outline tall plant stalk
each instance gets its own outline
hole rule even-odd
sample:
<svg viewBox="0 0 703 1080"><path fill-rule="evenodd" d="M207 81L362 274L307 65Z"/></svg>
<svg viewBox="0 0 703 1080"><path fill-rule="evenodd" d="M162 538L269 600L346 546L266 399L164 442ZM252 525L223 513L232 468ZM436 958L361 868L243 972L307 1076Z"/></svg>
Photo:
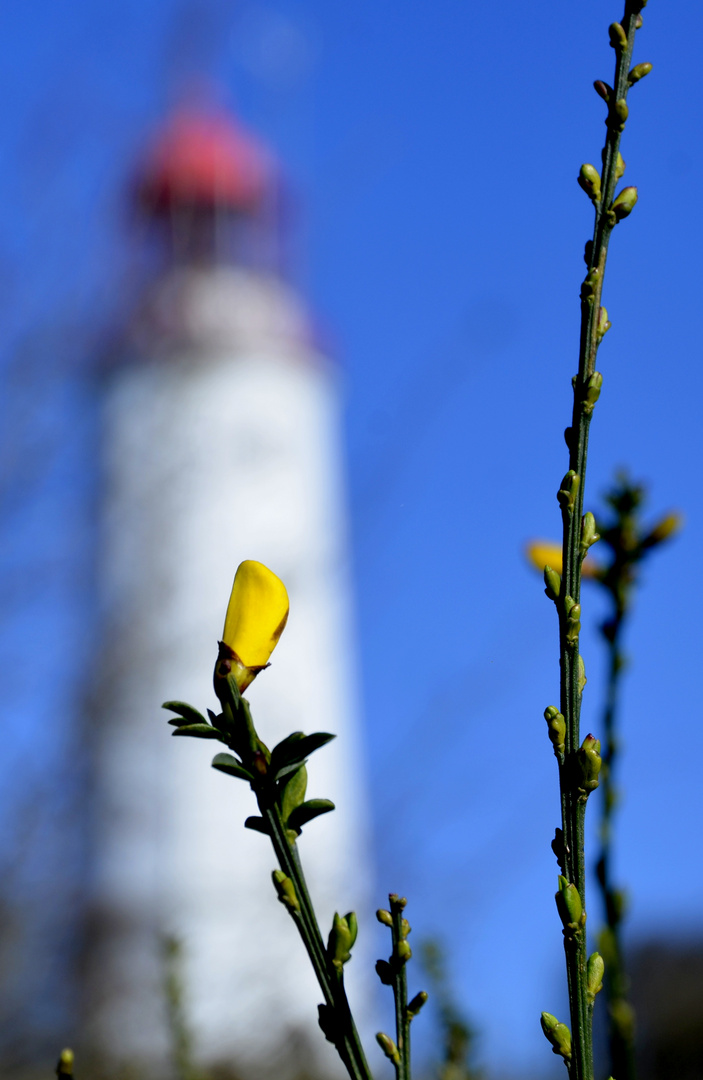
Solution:
<svg viewBox="0 0 703 1080"><path fill-rule="evenodd" d="M623 639L630 614L640 565L646 555L673 535L680 528L680 517L675 514L667 514L649 531L642 529L640 510L644 497L644 488L629 481L625 475L620 475L605 500L610 510L610 519L599 517L598 528L603 542L610 551L610 561L593 572L593 579L608 593L610 610L601 628L607 651L608 663L603 718L604 743L601 774L600 823L600 849L596 865L596 873L601 895L604 925L599 935L599 947L605 962L604 994L608 1012L608 1037L611 1073L620 1080L635 1080L636 1074L634 1046L634 1012L629 997L629 986L622 939L622 924L627 909L624 891L616 885L614 873L614 816L618 801L616 771L621 750L621 737L618 730L623 674L626 666Z"/></svg>
<svg viewBox="0 0 703 1080"><path fill-rule="evenodd" d="M651 70L649 63L630 70L636 31L642 22L641 12L647 0L626 0L623 19L608 28L616 59L613 87L597 80L594 87L607 104L606 133L601 174L591 165L582 166L578 181L594 203L595 217L593 236L584 250L588 270L581 289L581 326L578 370L573 382L573 408L571 426L564 432L569 452L569 468L558 491L563 527L561 579L553 569L545 567L546 592L556 603L559 621L560 667L560 708L550 707L545 713L558 762L562 821L553 845L561 870L557 903L562 921L570 1008L571 1032L548 1013L543 1015L543 1028L556 1053L564 1057L572 1080L593 1080L592 1012L594 1000L602 982L602 960L597 953L588 961L586 943L586 864L584 848L584 825L587 798L598 783L601 744L590 735L581 743L580 726L581 697L585 681L584 665L579 652L581 571L583 558L597 537L593 515L583 513L589 434L592 413L600 393L602 377L596 370L597 349L610 324L601 302L609 242L614 227L633 210L637 197L636 188L626 187L615 197L615 187L625 168L618 149L628 116L627 98L630 86Z"/></svg>

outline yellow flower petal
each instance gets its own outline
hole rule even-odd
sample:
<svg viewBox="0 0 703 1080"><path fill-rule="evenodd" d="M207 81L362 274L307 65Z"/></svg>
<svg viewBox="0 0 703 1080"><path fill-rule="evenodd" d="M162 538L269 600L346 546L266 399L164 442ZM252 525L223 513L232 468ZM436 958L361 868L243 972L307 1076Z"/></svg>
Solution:
<svg viewBox="0 0 703 1080"><path fill-rule="evenodd" d="M287 621L289 609L288 595L283 583L274 573L261 563L251 560L241 562L236 573L228 606L223 633L223 641L233 652L244 667L251 669L259 669L267 665L270 656L278 641ZM248 686L256 671L245 681Z"/></svg>
<svg viewBox="0 0 703 1080"><path fill-rule="evenodd" d="M525 552L528 560L541 574L544 570L545 566L549 566L558 573L562 574L562 547L560 543L548 540L536 540L530 542L526 545ZM599 564L588 554L582 564L582 577L593 578L597 577L599 570Z"/></svg>
<svg viewBox="0 0 703 1080"><path fill-rule="evenodd" d="M562 573L562 545L548 540L537 540L526 544L526 554L528 559L541 574L544 570L545 566L549 566L558 573Z"/></svg>

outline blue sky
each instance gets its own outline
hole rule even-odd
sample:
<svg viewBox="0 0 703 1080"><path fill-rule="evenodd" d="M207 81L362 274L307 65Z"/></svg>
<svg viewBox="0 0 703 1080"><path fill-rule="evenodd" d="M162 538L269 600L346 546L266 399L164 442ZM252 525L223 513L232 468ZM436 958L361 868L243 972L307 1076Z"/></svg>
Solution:
<svg viewBox="0 0 703 1080"><path fill-rule="evenodd" d="M3 310L3 569L5 698L16 724L3 773L13 811L21 804L10 777L66 755L73 744L37 705L33 642L52 641L46 660L68 715L78 692L77 673L88 654L90 474L81 464L94 448L91 411L78 375L121 312L139 262L124 199L124 180L148 133L188 84L203 78L279 153L298 209L292 243L295 274L340 362L345 400L345 437L370 797L374 811L379 898L391 887L409 895L415 934L440 935L450 946L452 976L481 1036L480 1059L492 1073L554 1067L536 1019L542 1008L558 1012L563 1000L560 934L552 899L557 873L549 847L558 812L555 768L541 713L559 692L554 612L520 555L525 538L558 531L557 486L567 464L562 432L570 416L570 378L576 367L582 251L592 225L590 204L574 180L582 161L599 162L605 107L590 87L594 78L611 79L613 62L606 26L622 12L611 0L579 5L504 3L296 2L102 3L29 2L3 15L0 111L0 304ZM653 62L653 74L634 88L623 146L627 182L639 186L640 204L613 237L604 297L613 324L598 359L605 383L593 426L586 504L592 508L618 465L650 485L652 515L674 506L686 513L686 531L647 565L627 646L634 659L626 681L619 873L631 892L630 938L700 932L703 880L696 821L703 728L697 716L701 583L693 566L702 524L697 463L702 383L698 321L702 240L699 57L703 10L679 0L650 0L634 58ZM585 727L597 731L600 673L597 597L584 604Z"/></svg>

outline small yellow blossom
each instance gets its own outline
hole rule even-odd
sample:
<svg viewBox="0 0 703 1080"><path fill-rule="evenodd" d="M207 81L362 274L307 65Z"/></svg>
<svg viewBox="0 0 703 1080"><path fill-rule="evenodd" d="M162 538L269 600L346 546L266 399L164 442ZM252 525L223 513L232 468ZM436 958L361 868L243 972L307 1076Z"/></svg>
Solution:
<svg viewBox="0 0 703 1080"><path fill-rule="evenodd" d="M654 546L668 539L680 531L683 526L683 515L675 512L672 512L661 519L654 527L648 537L645 538L645 546L648 547Z"/></svg>
<svg viewBox="0 0 703 1080"><path fill-rule="evenodd" d="M237 569L227 610L222 641L232 654L232 670L240 691L245 690L259 672L268 665L269 658L279 639L287 621L289 610L289 601L285 585L274 573L261 563L246 559Z"/></svg>
<svg viewBox="0 0 703 1080"><path fill-rule="evenodd" d="M549 566L558 573L562 574L562 547L559 543L548 540L536 540L529 542L526 546L525 551L528 561L539 571L543 573L545 566ZM588 556L584 559L582 566L582 577L596 578L600 569L597 563L592 557Z"/></svg>

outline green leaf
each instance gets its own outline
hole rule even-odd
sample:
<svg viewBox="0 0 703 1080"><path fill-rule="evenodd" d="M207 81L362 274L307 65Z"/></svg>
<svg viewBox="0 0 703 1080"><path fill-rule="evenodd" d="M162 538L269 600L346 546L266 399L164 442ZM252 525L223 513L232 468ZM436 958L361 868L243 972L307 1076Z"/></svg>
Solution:
<svg viewBox="0 0 703 1080"><path fill-rule="evenodd" d="M281 761L283 761L283 756L292 745L293 747L302 739L306 737L303 731L295 731L288 736L273 748L272 755L281 756Z"/></svg>
<svg viewBox="0 0 703 1080"><path fill-rule="evenodd" d="M196 709L189 704L178 701L170 701L163 703L162 708L166 709L179 715L183 719L183 723L193 724L206 723L206 718ZM170 719L169 723L173 724L177 724L180 722Z"/></svg>
<svg viewBox="0 0 703 1080"><path fill-rule="evenodd" d="M187 735L200 738L219 739L221 734L210 725L204 722L177 727L172 734L175 736L185 736Z"/></svg>
<svg viewBox="0 0 703 1080"><path fill-rule="evenodd" d="M255 816L251 816L246 819L244 824L245 828L262 833L266 835L270 835L268 826L262 817Z"/></svg>
<svg viewBox="0 0 703 1080"><path fill-rule="evenodd" d="M222 772L250 782L254 779L252 774L232 755L227 753L218 753L213 759L211 763L212 767Z"/></svg>
<svg viewBox="0 0 703 1080"><path fill-rule="evenodd" d="M274 775L274 779L279 782L283 780L292 773L295 773L301 766L301 762L297 761L289 764L282 768L278 769Z"/></svg>
<svg viewBox="0 0 703 1080"><path fill-rule="evenodd" d="M224 713L216 714L208 708L208 715L213 726L219 731L226 735L229 733L226 719Z"/></svg>
<svg viewBox="0 0 703 1080"><path fill-rule="evenodd" d="M305 796L307 785L307 771L304 765L300 765L297 770L290 778L285 785L283 792L281 803L281 813L284 825L286 825L289 817L292 812L303 803Z"/></svg>
<svg viewBox="0 0 703 1080"><path fill-rule="evenodd" d="M299 732L295 732L276 746L271 754L271 768L275 778L279 779L294 770L295 766L302 764L308 756L334 738L333 734L319 732L306 736Z"/></svg>
<svg viewBox="0 0 703 1080"><path fill-rule="evenodd" d="M333 811L335 808L335 804L329 800L323 799L313 799L302 803L292 811L288 818L287 824L289 828L296 830L299 833L304 825L315 818L323 814Z"/></svg>

